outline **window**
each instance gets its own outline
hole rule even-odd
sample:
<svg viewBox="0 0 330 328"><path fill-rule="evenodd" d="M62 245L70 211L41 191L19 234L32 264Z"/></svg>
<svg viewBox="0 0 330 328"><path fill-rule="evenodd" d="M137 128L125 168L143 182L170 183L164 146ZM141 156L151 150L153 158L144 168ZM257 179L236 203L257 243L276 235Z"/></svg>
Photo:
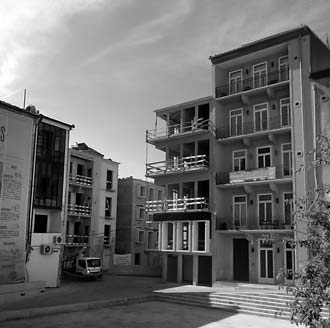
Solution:
<svg viewBox="0 0 330 328"><path fill-rule="evenodd" d="M262 103L264 104L260 104L254 105L254 108L255 132L258 132L268 130L268 103Z"/></svg>
<svg viewBox="0 0 330 328"><path fill-rule="evenodd" d="M78 259L78 265L83 268L86 268L86 261L81 259Z"/></svg>
<svg viewBox="0 0 330 328"><path fill-rule="evenodd" d="M256 88L262 87L266 85L267 83L267 64L266 62L255 65L253 65L253 87Z"/></svg>
<svg viewBox="0 0 330 328"><path fill-rule="evenodd" d="M288 56L284 56L279 58L279 81L287 81L289 78L289 69Z"/></svg>
<svg viewBox="0 0 330 328"><path fill-rule="evenodd" d="M147 234L147 249L155 249L154 236L154 235L153 231L148 231Z"/></svg>
<svg viewBox="0 0 330 328"><path fill-rule="evenodd" d="M149 191L149 199L150 201L154 200L155 194L155 190L152 188L150 188Z"/></svg>
<svg viewBox="0 0 330 328"><path fill-rule="evenodd" d="M81 175L82 176L84 172L84 166L81 164L77 164L77 175Z"/></svg>
<svg viewBox="0 0 330 328"><path fill-rule="evenodd" d="M178 229L177 240L178 250L183 251L189 251L190 249L190 222L188 221L184 221L186 222L178 222Z"/></svg>
<svg viewBox="0 0 330 328"><path fill-rule="evenodd" d="M88 168L87 171L87 177L90 177L91 179L92 175L92 168Z"/></svg>
<svg viewBox="0 0 330 328"><path fill-rule="evenodd" d="M174 223L172 222L162 222L162 250L174 250Z"/></svg>
<svg viewBox="0 0 330 328"><path fill-rule="evenodd" d="M233 151L233 171L242 171L246 169L246 151L244 150L240 150L238 151Z"/></svg>
<svg viewBox="0 0 330 328"><path fill-rule="evenodd" d="M108 197L106 197L105 200L105 217L111 217L112 203L112 198Z"/></svg>
<svg viewBox="0 0 330 328"><path fill-rule="evenodd" d="M272 194L259 194L258 197L258 209L259 223L260 225L267 224L272 224L272 198Z"/></svg>
<svg viewBox="0 0 330 328"><path fill-rule="evenodd" d="M69 173L72 174L72 162L70 162Z"/></svg>
<svg viewBox="0 0 330 328"><path fill-rule="evenodd" d="M36 214L35 216L34 227L34 233L47 233L48 217L47 215L40 215Z"/></svg>
<svg viewBox="0 0 330 328"><path fill-rule="evenodd" d="M111 239L111 225L104 225L104 244L106 245L110 245Z"/></svg>
<svg viewBox="0 0 330 328"><path fill-rule="evenodd" d="M292 176L292 153L291 144L282 144L282 169L283 167L282 173L284 177L287 176Z"/></svg>
<svg viewBox="0 0 330 328"><path fill-rule="evenodd" d="M230 120L229 124L230 128L230 136L235 136L242 135L243 131L243 110L241 109L238 109L230 111Z"/></svg>
<svg viewBox="0 0 330 328"><path fill-rule="evenodd" d="M163 200L163 194L162 190L158 190L158 200Z"/></svg>
<svg viewBox="0 0 330 328"><path fill-rule="evenodd" d="M193 251L202 252L208 252L209 250L209 243L210 225L209 221L193 221Z"/></svg>
<svg viewBox="0 0 330 328"><path fill-rule="evenodd" d="M135 253L135 265L140 265L141 264L140 257L141 259L140 254L141 253Z"/></svg>
<svg viewBox="0 0 330 328"><path fill-rule="evenodd" d="M229 94L234 94L242 91L242 70L236 70L238 71L229 72Z"/></svg>
<svg viewBox="0 0 330 328"><path fill-rule="evenodd" d="M146 187L144 186L140 186L139 191L139 196L141 197L145 197L146 195Z"/></svg>
<svg viewBox="0 0 330 328"><path fill-rule="evenodd" d="M140 207L138 207L138 220L144 220L145 218L145 212L144 208Z"/></svg>
<svg viewBox="0 0 330 328"><path fill-rule="evenodd" d="M107 170L106 188L106 190L112 190L113 188L113 171L109 170Z"/></svg>
<svg viewBox="0 0 330 328"><path fill-rule="evenodd" d="M281 122L281 126L283 127L291 125L291 121L290 102L290 98L282 98L284 99L280 99L280 108Z"/></svg>
<svg viewBox="0 0 330 328"><path fill-rule="evenodd" d="M292 224L293 214L293 192L283 193L284 203L283 207L284 209L284 217L285 223L286 225L290 225Z"/></svg>
<svg viewBox="0 0 330 328"><path fill-rule="evenodd" d="M137 230L137 242L140 243L144 243L144 231L142 230Z"/></svg>
<svg viewBox="0 0 330 328"><path fill-rule="evenodd" d="M258 164L258 168L263 168L270 167L271 165L271 147L267 146L269 147L263 147L257 148L257 154Z"/></svg>
<svg viewBox="0 0 330 328"><path fill-rule="evenodd" d="M243 196L234 196L233 199L233 226L235 227L239 227L246 226L247 224L247 199L246 195L241 195Z"/></svg>

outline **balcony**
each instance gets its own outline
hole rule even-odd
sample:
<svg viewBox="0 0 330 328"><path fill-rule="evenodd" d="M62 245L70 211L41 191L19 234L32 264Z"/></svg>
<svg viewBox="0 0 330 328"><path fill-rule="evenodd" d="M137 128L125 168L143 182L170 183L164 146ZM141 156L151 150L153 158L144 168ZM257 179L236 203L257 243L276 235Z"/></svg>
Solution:
<svg viewBox="0 0 330 328"><path fill-rule="evenodd" d="M78 175L74 175L70 174L69 179L69 183L72 184L84 186L92 186L92 178L87 176Z"/></svg>
<svg viewBox="0 0 330 328"><path fill-rule="evenodd" d="M199 197L197 198L188 198L169 200L165 200L147 201L145 211L151 213L177 212L185 211L208 210L208 203L206 197Z"/></svg>
<svg viewBox="0 0 330 328"><path fill-rule="evenodd" d="M292 178L292 168L282 165L277 165L277 166L262 168L255 168L242 171L221 172L216 175L216 185L231 184L239 184L249 182L265 181L286 178Z"/></svg>
<svg viewBox="0 0 330 328"><path fill-rule="evenodd" d="M235 131L231 131L232 127L228 124L221 126L217 129L217 139L235 138L259 133L263 133L275 130L282 129L290 129L291 125L290 118L286 116L273 116L264 121L260 122L260 121L256 122L252 120L243 124L235 126Z"/></svg>
<svg viewBox="0 0 330 328"><path fill-rule="evenodd" d="M228 83L224 85L216 87L215 92L216 98L230 98L234 95L246 94L254 90L271 87L273 88L278 87L285 84L289 81L289 70L282 70L270 72L261 76L245 79L240 81L236 81L235 83Z"/></svg>
<svg viewBox="0 0 330 328"><path fill-rule="evenodd" d="M85 205L68 204L68 215L79 216L91 216L91 206Z"/></svg>
<svg viewBox="0 0 330 328"><path fill-rule="evenodd" d="M153 177L166 174L178 173L194 171L208 169L208 163L206 155L198 155L196 156L192 156L184 157L174 160L162 161L158 162L150 163L146 165L146 177Z"/></svg>
<svg viewBox="0 0 330 328"><path fill-rule="evenodd" d="M230 218L223 219L218 217L216 225L216 230L225 231L244 231L251 230L249 231L256 230L292 230L293 226L292 219L290 218L271 219L263 220L256 218L251 219L253 220L247 220L247 222L243 223L239 220L234 220Z"/></svg>
<svg viewBox="0 0 330 328"><path fill-rule="evenodd" d="M161 129L147 130L146 133L146 141L152 144L157 141L160 140L179 136L188 135L199 133L211 132L214 133L215 129L214 125L212 121L208 119L205 120L201 118L196 120L193 120L184 124L177 124L169 126L165 129Z"/></svg>
<svg viewBox="0 0 330 328"><path fill-rule="evenodd" d="M88 236L80 235L66 235L65 238L65 245L68 246L84 246L88 245L89 241L89 237Z"/></svg>

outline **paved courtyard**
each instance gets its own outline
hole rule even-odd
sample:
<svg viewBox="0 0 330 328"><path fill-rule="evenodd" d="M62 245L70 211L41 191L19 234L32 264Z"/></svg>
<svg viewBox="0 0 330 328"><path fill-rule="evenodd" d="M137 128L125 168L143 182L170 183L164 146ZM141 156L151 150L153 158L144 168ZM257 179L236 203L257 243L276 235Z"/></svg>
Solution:
<svg viewBox="0 0 330 328"><path fill-rule="evenodd" d="M133 328L198 328L198 327L209 328L221 327L228 328L285 328L296 327L287 321L276 319L266 318L243 314L236 314L231 312L181 305L153 301L143 303L92 310L85 312L76 312L22 320L8 321L2 327L11 328L70 328L74 327L85 328L95 327L100 328L118 327Z"/></svg>

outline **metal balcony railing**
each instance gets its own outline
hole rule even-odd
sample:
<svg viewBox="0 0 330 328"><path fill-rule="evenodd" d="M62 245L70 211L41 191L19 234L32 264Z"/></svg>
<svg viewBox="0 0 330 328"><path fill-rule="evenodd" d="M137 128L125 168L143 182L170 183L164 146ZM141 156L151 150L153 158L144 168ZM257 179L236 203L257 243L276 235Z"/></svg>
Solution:
<svg viewBox="0 0 330 328"><path fill-rule="evenodd" d="M216 174L216 185L226 184L245 183L243 182L260 181L271 180L284 178L288 178L292 177L292 168L288 166L284 165L279 165L270 167L262 168L251 168L246 170L240 171L233 171L221 172Z"/></svg>
<svg viewBox="0 0 330 328"><path fill-rule="evenodd" d="M88 236L80 235L66 235L65 238L65 244L68 245L88 245L89 241L89 237Z"/></svg>
<svg viewBox="0 0 330 328"><path fill-rule="evenodd" d="M208 210L208 203L206 197L199 197L197 198L188 198L169 200L165 200L147 201L146 204L146 209L145 207L146 212L170 212L192 210Z"/></svg>
<svg viewBox="0 0 330 328"><path fill-rule="evenodd" d="M235 94L236 94L254 89L261 88L270 85L276 84L280 82L284 82L289 80L289 72L288 68L283 70L279 70L270 72L266 74L262 74L255 77L239 80L235 80L237 81L230 83L228 80L228 83L224 85L216 87L215 92L216 98L220 98Z"/></svg>
<svg viewBox="0 0 330 328"><path fill-rule="evenodd" d="M68 204L68 215L88 216L91 216L91 206L86 205L82 205Z"/></svg>
<svg viewBox="0 0 330 328"><path fill-rule="evenodd" d="M180 135L194 133L202 131L208 131L214 133L215 129L213 122L209 119L200 118L200 119L190 121L183 124L183 125L179 124L171 125L164 129L160 129L148 130L146 132L146 141L149 142L159 139L163 138L167 138Z"/></svg>
<svg viewBox="0 0 330 328"><path fill-rule="evenodd" d="M74 175L70 174L69 178L69 182L73 184L77 184L85 186L91 186L92 184L92 178L87 176L78 175Z"/></svg>
<svg viewBox="0 0 330 328"><path fill-rule="evenodd" d="M161 175L169 173L183 172L201 169L204 169L208 167L208 163L206 155L198 155L196 156L192 156L184 157L174 160L163 161L146 164L146 175L150 177L152 176Z"/></svg>
<svg viewBox="0 0 330 328"><path fill-rule="evenodd" d="M285 115L277 116L269 117L265 120L260 121L252 119L247 122L233 126L231 126L228 124L221 126L217 129L216 137L219 139L223 139L227 138L247 135L256 133L269 131L278 129L283 128L287 128L291 126L290 116Z"/></svg>
<svg viewBox="0 0 330 328"><path fill-rule="evenodd" d="M291 229L293 222L292 218L269 219L263 220L254 217L248 219L244 221L246 222L241 222L241 220L234 220L231 218L218 218L216 224L216 229L219 230L264 230L270 229L274 230L281 229Z"/></svg>

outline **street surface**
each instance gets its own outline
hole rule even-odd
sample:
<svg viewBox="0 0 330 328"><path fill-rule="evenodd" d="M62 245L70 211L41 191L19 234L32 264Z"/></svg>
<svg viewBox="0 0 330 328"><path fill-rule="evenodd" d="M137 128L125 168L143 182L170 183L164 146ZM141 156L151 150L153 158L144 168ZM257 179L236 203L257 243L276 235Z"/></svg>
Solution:
<svg viewBox="0 0 330 328"><path fill-rule="evenodd" d="M287 321L278 319L266 318L243 314L237 314L225 311L159 302L154 301L142 303L92 310L85 312L77 312L36 318L25 320L21 320L9 321L3 324L3 328L70 328L74 327L85 328L157 328L231 328L292 328L297 326L291 324Z"/></svg>

